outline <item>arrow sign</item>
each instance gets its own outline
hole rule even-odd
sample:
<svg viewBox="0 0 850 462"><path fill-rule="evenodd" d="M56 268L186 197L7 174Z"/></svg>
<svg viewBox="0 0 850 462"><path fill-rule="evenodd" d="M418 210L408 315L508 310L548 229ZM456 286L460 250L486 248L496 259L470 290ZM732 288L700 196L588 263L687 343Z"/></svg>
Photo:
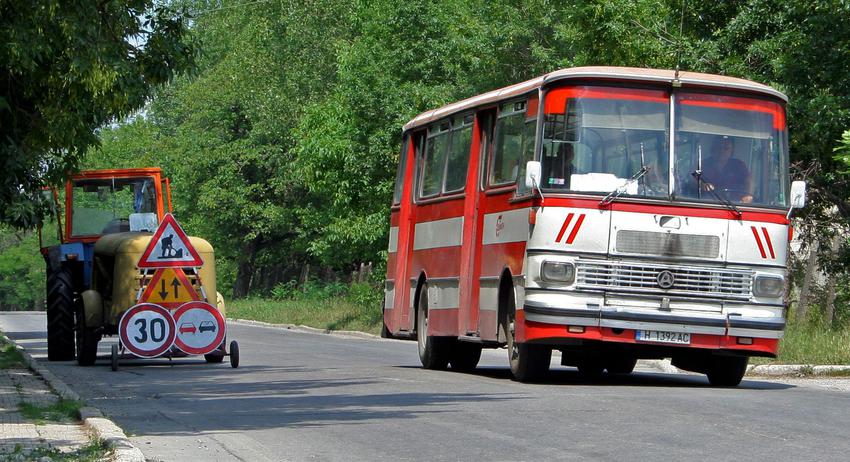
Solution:
<svg viewBox="0 0 850 462"><path fill-rule="evenodd" d="M154 233L150 242L139 261L137 267L142 268L191 267L199 267L203 265L203 261L185 233L170 212L164 218Z"/></svg>
<svg viewBox="0 0 850 462"><path fill-rule="evenodd" d="M187 302L201 299L186 275L183 269L177 268L161 268L156 270L142 295L139 301L153 303L171 309L176 308Z"/></svg>

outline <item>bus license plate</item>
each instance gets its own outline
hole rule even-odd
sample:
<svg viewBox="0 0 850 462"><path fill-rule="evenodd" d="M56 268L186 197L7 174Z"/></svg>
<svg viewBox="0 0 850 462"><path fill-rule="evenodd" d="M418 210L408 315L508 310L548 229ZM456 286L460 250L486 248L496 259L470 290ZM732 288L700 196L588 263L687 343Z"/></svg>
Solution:
<svg viewBox="0 0 850 462"><path fill-rule="evenodd" d="M690 344L690 333L683 333L647 330L636 330L635 337L636 341L675 344Z"/></svg>

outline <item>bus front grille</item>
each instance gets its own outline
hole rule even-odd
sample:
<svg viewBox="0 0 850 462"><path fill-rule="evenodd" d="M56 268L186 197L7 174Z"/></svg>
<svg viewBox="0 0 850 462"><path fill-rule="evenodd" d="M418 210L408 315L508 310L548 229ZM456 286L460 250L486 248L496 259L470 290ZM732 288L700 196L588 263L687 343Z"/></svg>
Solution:
<svg viewBox="0 0 850 462"><path fill-rule="evenodd" d="M687 295L710 296L731 299L749 299L751 295L753 275L752 271L694 267L674 266L635 263L600 261L578 261L577 266L577 274L576 285L580 288L618 290L653 293L664 295ZM673 282L671 287L662 290L658 276L663 272L671 272ZM669 281L669 274L667 278L660 278Z"/></svg>

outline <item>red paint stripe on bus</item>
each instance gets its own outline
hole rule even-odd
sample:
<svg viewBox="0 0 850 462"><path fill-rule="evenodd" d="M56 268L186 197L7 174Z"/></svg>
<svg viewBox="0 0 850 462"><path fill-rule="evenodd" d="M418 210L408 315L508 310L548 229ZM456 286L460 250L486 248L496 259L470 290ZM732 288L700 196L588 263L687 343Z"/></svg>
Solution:
<svg viewBox="0 0 850 462"><path fill-rule="evenodd" d="M761 254L762 258L767 258L766 255L765 251L757 230L755 226L751 226L751 230L757 243L759 250Z"/></svg>

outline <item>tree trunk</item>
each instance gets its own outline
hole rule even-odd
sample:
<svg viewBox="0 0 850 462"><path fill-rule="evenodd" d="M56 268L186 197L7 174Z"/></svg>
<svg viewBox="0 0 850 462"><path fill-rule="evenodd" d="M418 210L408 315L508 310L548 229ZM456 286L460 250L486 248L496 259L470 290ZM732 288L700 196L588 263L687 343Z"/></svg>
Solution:
<svg viewBox="0 0 850 462"><path fill-rule="evenodd" d="M236 279L233 286L233 298L235 299L248 297L250 291L251 281L254 271L254 259L257 245L256 240L252 240L243 247L241 258L238 259L238 264Z"/></svg>
<svg viewBox="0 0 850 462"><path fill-rule="evenodd" d="M825 307L825 321L828 327L832 327L834 322L835 315L836 281L837 275L827 275L827 283ZM832 240L831 247L831 251L833 255L837 254L840 247L841 237L839 233L836 233Z"/></svg>
<svg viewBox="0 0 850 462"><path fill-rule="evenodd" d="M301 274L299 279L299 283L303 285L304 284L306 283L309 277L310 270L310 266L309 263L305 263L302 267Z"/></svg>
<svg viewBox="0 0 850 462"><path fill-rule="evenodd" d="M797 320L803 323L806 319L809 300L811 296L813 282L815 278L817 269L817 253L819 245L818 240L812 243L810 248L805 271L804 280L801 290L797 308Z"/></svg>

